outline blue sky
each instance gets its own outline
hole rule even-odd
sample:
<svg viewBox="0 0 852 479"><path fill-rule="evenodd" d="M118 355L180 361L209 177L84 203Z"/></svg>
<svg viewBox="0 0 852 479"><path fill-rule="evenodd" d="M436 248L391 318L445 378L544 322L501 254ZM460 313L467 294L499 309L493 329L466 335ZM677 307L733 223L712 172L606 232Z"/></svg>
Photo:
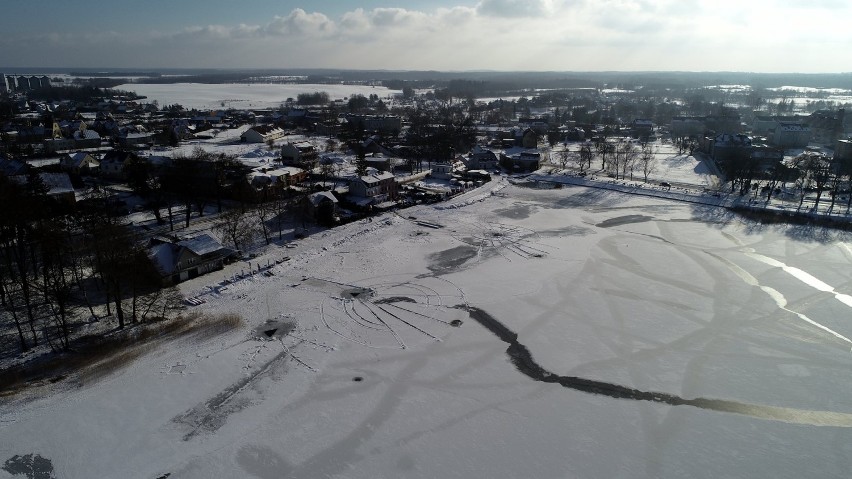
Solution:
<svg viewBox="0 0 852 479"><path fill-rule="evenodd" d="M40 0L3 2L0 23L0 67L174 68L179 67L252 68L322 67L331 68L475 70L658 70L796 72L836 72L852 70L852 34L847 24L852 15L852 2L837 0L457 0L391 2L375 1L214 0L76 1Z"/></svg>

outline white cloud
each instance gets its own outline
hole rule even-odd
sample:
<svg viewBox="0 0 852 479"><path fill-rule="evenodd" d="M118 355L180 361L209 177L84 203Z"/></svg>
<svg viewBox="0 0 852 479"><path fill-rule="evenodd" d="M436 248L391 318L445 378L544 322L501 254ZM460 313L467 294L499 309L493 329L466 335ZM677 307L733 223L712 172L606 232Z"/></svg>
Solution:
<svg viewBox="0 0 852 479"><path fill-rule="evenodd" d="M67 34L59 33L22 37L0 36L0 65L33 65L35 58L46 65L155 67L303 67L464 70L481 69L514 70L601 70L612 69L667 70L832 71L846 68L835 55L852 41L852 34L845 26L845 17L837 15L797 15L795 24L788 23L792 11L776 0L771 5L729 0L482 0L474 7L461 6L424 11L399 8L353 9L333 19L324 13L295 9L284 16L270 16L267 23L194 26L176 32Z"/></svg>
<svg viewBox="0 0 852 479"><path fill-rule="evenodd" d="M528 17L537 17L547 15L553 12L554 5L552 0L482 0L477 6L477 10L481 15L511 18Z"/></svg>
<svg viewBox="0 0 852 479"><path fill-rule="evenodd" d="M264 28L264 32L268 34L285 36L298 35L319 35L323 36L333 34L335 27L335 23L324 14L315 12L313 13L307 13L304 9L296 8L286 17L275 16L273 20Z"/></svg>

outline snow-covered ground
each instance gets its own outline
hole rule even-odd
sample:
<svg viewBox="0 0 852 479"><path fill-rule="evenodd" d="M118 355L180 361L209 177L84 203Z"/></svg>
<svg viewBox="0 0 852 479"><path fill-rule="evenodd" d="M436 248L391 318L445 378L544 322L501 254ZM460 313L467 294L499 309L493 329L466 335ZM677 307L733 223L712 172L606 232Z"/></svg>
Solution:
<svg viewBox="0 0 852 479"><path fill-rule="evenodd" d="M206 84L187 83L160 84L130 83L117 86L116 89L131 91L147 97L146 101L151 102L157 100L160 105L180 104L188 109L217 109L224 108L247 109L277 108L289 98L296 99L300 93L327 92L331 100L343 99L356 94L367 96L375 94L381 98L401 94L401 90L393 90L379 86L332 84Z"/></svg>
<svg viewBox="0 0 852 479"><path fill-rule="evenodd" d="M0 460L16 466L36 457L49 461L56 477L280 478L659 477L844 477L852 468L852 339L851 236L818 228L770 226L740 221L724 209L578 186L540 190L497 180L439 206L420 206L315 234L292 248L272 249L255 261L261 264L288 256L269 276L258 274L224 284L243 264L182 284L185 294L206 301L193 309L203 313L237 313L246 320L242 329L211 338L182 338L148 351L129 366L98 380L61 382L0 403Z"/></svg>

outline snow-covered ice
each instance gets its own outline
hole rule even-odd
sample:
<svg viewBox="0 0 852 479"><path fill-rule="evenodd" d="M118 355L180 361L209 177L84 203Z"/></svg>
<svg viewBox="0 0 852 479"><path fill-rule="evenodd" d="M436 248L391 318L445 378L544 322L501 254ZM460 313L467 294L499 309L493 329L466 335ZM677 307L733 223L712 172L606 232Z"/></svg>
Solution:
<svg viewBox="0 0 852 479"><path fill-rule="evenodd" d="M179 104L188 109L219 109L223 108L250 109L277 108L289 98L296 99L300 93L326 92L331 100L339 100L358 94L366 96L375 94L382 98L401 93L401 91L379 86L339 84L266 84L262 83L242 84L208 84L186 83L160 84L128 83L117 86L116 89L133 91L146 97L146 101L151 102L155 100L161 105Z"/></svg>
<svg viewBox="0 0 852 479"><path fill-rule="evenodd" d="M848 234L801 226L765 225L742 221L724 209L580 186L541 190L496 180L446 205L420 206L315 234L291 249L269 250L258 264L286 255L292 258L272 268L273 276L253 275L230 284L219 283L233 271L214 273L183 284L185 295L205 299L194 311L240 314L247 322L240 330L209 338L183 338L161 344L110 376L73 386L62 383L0 402L0 460L33 454L50 461L57 477L287 477L406 478L531 477L844 477L852 468L852 329L850 309L852 251Z"/></svg>

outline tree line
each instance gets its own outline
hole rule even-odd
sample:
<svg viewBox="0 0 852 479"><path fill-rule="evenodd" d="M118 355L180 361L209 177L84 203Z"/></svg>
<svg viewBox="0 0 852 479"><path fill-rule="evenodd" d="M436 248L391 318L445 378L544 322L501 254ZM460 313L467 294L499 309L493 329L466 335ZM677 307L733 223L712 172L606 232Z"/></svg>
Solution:
<svg viewBox="0 0 852 479"><path fill-rule="evenodd" d="M118 328L150 319L168 317L180 308L181 296L172 288L162 288L159 274L147 254L143 243L133 230L110 211L104 190L95 190L76 209L47 195L48 188L34 171L22 179L0 176L0 201L4 206L0 211L0 327L5 334L13 334L22 352L46 342L53 350L69 350L74 329L86 322L114 315Z"/></svg>

